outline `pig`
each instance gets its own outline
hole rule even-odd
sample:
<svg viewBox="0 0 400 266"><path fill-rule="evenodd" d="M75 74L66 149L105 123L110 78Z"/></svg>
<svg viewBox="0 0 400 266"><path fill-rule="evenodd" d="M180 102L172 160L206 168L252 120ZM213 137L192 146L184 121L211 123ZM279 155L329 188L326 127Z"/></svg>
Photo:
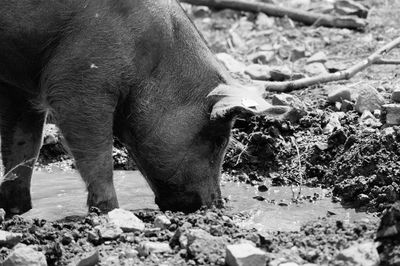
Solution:
<svg viewBox="0 0 400 266"><path fill-rule="evenodd" d="M119 206L113 183L112 149L114 136L124 143L155 194L155 201L162 210L191 212L204 205L209 206L221 200L221 194L219 182L222 162L235 118L249 116L262 113L279 117L285 116L290 110L283 107L273 107L266 102L258 90L240 84L233 79L215 58L203 39L178 2L174 0L98 0L94 1L72 0L8 0L0 3L0 105L1 151L5 175L0 187L0 206L10 214L20 214L32 209L30 189L32 170L41 147L43 126L49 115L54 119L61 131L87 189L87 205L107 212Z"/></svg>

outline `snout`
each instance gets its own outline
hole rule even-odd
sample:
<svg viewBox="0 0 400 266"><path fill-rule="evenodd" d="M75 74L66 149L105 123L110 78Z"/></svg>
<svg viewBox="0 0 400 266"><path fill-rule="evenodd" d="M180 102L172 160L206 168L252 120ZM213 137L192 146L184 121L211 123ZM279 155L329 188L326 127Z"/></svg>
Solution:
<svg viewBox="0 0 400 266"><path fill-rule="evenodd" d="M208 191L205 193L201 191L193 191L182 193L170 192L167 194L156 196L155 201L161 210L180 211L187 213L193 212L201 208L202 206L211 207L213 204L217 206L221 206L221 194L219 188L215 191Z"/></svg>

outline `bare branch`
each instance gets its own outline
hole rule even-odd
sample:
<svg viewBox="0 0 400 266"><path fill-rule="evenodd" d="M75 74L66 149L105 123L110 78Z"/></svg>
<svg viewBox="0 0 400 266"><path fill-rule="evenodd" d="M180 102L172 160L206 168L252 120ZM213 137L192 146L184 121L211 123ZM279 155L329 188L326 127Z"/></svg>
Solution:
<svg viewBox="0 0 400 266"><path fill-rule="evenodd" d="M267 91L283 92L287 92L304 88L314 85L324 83L335 81L343 80L347 80L374 64L400 64L400 60L386 60L382 59L382 56L386 55L392 50L400 46L400 37L399 37L382 47L362 61L349 68L345 70L334 73L318 75L319 76L310 77L292 81L278 82L266 82L265 85Z"/></svg>
<svg viewBox="0 0 400 266"><path fill-rule="evenodd" d="M194 5L201 5L216 8L228 8L241 11L256 12L261 12L270 16L281 17L286 16L295 21L301 22L307 25L321 26L341 28L346 28L358 30L363 30L367 24L366 20L351 16L343 16L339 17L330 15L314 13L291 8L286 8L271 4L266 3L254 2L243 0L179 0L182 2Z"/></svg>

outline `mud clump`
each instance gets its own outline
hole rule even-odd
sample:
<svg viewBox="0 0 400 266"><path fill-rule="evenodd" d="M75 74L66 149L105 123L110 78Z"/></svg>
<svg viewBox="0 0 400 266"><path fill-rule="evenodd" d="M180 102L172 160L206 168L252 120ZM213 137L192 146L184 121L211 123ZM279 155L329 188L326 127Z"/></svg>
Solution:
<svg viewBox="0 0 400 266"><path fill-rule="evenodd" d="M332 188L335 196L339 196L344 203L372 211L382 211L386 207L400 198L400 127L388 127L382 129L360 125L357 112L337 113L338 125L328 131L329 119L335 113L327 107L324 111L318 110L310 112L300 120L298 124L268 120L264 117L256 117L249 121L239 121L233 130L233 140L228 150L224 165L224 170L237 176L246 176L250 178L239 178L239 181L255 184L254 180L270 177L275 185L299 184L301 178L304 185Z"/></svg>

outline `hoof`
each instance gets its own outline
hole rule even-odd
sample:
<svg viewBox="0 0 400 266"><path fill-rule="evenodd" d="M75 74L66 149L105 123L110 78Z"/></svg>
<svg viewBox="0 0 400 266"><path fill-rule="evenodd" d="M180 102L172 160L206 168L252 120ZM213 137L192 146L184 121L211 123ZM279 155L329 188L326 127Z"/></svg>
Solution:
<svg viewBox="0 0 400 266"><path fill-rule="evenodd" d="M8 181L1 184L0 189L0 208L3 208L6 212L7 216L17 215L18 214L22 214L32 209L32 204L31 199L30 190L26 188L22 188L12 181Z"/></svg>

